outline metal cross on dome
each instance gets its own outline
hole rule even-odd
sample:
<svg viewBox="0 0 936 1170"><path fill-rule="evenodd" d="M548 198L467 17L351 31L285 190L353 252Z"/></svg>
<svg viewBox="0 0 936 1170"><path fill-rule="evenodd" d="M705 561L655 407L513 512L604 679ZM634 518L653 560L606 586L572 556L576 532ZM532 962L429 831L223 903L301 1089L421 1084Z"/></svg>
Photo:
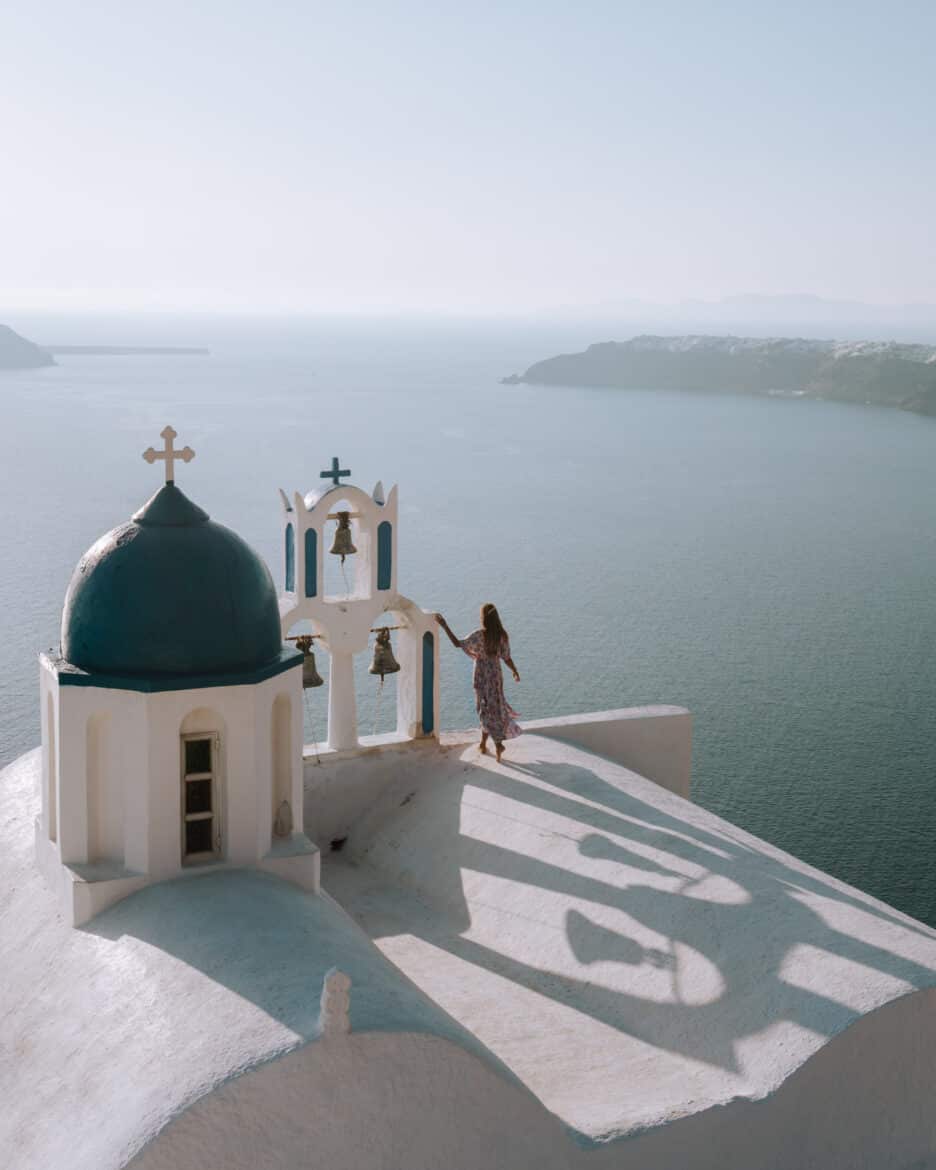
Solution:
<svg viewBox="0 0 936 1170"><path fill-rule="evenodd" d="M195 456L195 451L187 446L180 450L176 450L173 446L173 440L177 437L177 433L172 427L167 425L160 434L165 443L164 450L156 451L152 446L143 452L143 459L152 464L158 460L165 460L165 476L167 484L174 484L174 460L179 459L188 464Z"/></svg>
<svg viewBox="0 0 936 1170"><path fill-rule="evenodd" d="M340 469L339 459L333 456L331 469L320 472L320 478L330 478L335 486L340 485L340 477L350 476L351 471Z"/></svg>

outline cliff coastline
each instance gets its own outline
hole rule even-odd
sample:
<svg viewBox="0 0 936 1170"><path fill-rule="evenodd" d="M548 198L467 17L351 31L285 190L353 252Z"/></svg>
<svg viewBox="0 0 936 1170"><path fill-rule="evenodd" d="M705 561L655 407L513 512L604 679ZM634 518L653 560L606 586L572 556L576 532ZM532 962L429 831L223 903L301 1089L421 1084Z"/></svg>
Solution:
<svg viewBox="0 0 936 1170"><path fill-rule="evenodd" d="M664 336L642 335L623 342L597 342L583 352L561 355L535 363L522 374L502 379L504 384L531 384L630 389L668 389L686 391L806 397L894 407L936 416L936 347L890 342L839 342L827 340L773 338L765 339L700 335Z"/></svg>

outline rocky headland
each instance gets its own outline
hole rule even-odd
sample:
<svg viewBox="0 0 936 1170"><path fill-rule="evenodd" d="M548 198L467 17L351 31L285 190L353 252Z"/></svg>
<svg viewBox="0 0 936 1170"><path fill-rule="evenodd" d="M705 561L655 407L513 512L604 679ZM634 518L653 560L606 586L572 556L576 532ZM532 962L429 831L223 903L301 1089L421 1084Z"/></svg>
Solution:
<svg viewBox="0 0 936 1170"><path fill-rule="evenodd" d="M49 352L21 336L7 326L0 324L0 369L27 369L55 365L55 361Z"/></svg>
<svg viewBox="0 0 936 1170"><path fill-rule="evenodd" d="M892 342L845 342L791 338L764 339L709 335L663 336L642 335L627 341L595 343L582 353L560 355L534 364L524 373L503 379L504 384L532 384L631 389L663 389L684 391L807 397L895 407L936 416L936 347Z"/></svg>
<svg viewBox="0 0 936 1170"><path fill-rule="evenodd" d="M205 347L173 346L76 345L70 344L40 346L18 334L8 326L0 325L0 369L26 369L57 365L54 355L81 356L130 356L143 355L176 356L207 355L210 351Z"/></svg>

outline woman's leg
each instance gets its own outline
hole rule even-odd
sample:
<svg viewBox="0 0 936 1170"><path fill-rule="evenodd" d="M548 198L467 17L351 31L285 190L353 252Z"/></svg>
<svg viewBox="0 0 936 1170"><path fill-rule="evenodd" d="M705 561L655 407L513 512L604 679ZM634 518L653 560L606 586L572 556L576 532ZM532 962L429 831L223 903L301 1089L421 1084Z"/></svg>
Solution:
<svg viewBox="0 0 936 1170"><path fill-rule="evenodd" d="M504 743L501 741L495 741L496 755L497 763L501 762L502 755L504 751Z"/></svg>
<svg viewBox="0 0 936 1170"><path fill-rule="evenodd" d="M482 729L481 739L479 747L482 754L487 754L487 749L488 733Z"/></svg>

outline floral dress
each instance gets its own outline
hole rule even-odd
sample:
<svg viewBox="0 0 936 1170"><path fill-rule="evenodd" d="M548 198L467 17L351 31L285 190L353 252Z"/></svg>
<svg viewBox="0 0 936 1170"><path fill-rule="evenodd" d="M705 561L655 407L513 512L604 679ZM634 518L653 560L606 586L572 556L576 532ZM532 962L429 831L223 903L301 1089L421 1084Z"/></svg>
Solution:
<svg viewBox="0 0 936 1170"><path fill-rule="evenodd" d="M475 691L476 705L482 730L499 743L523 733L516 721L517 714L506 701L501 666L501 658L505 661L510 658L509 640L504 636L497 655L491 656L487 654L483 630L478 629L459 642L460 647L474 660L473 686Z"/></svg>

